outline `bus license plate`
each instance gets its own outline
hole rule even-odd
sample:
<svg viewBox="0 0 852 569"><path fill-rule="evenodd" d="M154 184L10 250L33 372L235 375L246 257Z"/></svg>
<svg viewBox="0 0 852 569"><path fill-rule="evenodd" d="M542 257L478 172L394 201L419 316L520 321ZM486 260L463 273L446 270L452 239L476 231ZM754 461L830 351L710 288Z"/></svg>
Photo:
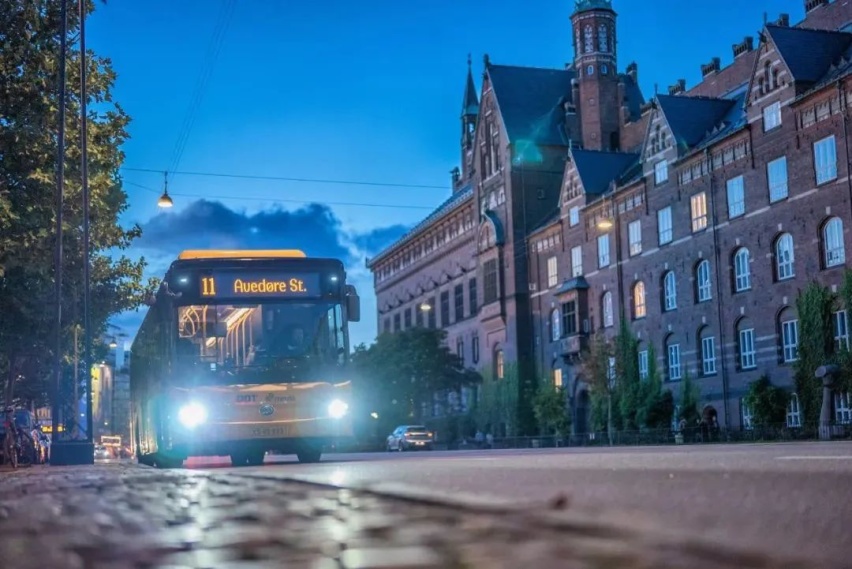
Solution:
<svg viewBox="0 0 852 569"><path fill-rule="evenodd" d="M288 426L276 426L274 427L255 427L251 429L250 434L255 437L283 437L291 435L291 428Z"/></svg>

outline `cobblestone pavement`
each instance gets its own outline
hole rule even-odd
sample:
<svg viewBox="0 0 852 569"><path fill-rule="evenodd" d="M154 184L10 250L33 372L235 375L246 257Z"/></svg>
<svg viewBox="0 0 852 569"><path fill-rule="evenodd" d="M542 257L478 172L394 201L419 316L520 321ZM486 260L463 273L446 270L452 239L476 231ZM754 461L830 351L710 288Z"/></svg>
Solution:
<svg viewBox="0 0 852 569"><path fill-rule="evenodd" d="M331 569L406 568L535 568L563 567L571 569L666 568L678 569L749 568L780 569L817 566L728 551L677 536L650 537L634 529L615 529L574 516L569 505L556 500L548 510L513 510L467 504L447 505L424 499L389 497L355 490L210 471L160 471L131 464L79 467L36 467L0 473L0 566L21 569L96 569L209 567L218 569L289 568Z"/></svg>

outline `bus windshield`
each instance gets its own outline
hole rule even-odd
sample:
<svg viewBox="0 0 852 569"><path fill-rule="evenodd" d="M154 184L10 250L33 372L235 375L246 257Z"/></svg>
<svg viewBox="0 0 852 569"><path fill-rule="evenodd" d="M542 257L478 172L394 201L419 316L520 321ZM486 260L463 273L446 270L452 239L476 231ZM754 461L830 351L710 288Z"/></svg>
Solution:
<svg viewBox="0 0 852 569"><path fill-rule="evenodd" d="M191 305L178 307L178 334L176 352L179 366L203 364L210 371L273 367L285 360L308 360L325 365L342 363L346 347L341 305L333 302L289 302L276 303Z"/></svg>

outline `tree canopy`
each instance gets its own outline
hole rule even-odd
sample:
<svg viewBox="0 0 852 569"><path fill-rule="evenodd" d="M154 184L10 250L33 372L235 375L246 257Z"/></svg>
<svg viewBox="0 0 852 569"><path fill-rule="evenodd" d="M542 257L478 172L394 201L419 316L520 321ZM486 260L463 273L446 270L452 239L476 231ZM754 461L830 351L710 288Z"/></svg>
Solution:
<svg viewBox="0 0 852 569"><path fill-rule="evenodd" d="M60 3L46 0L11 0L0 3L0 20L3 24L0 70L0 371L6 380L6 397L11 398L14 388L32 403L42 404L45 394L44 384L54 353L53 333L55 329L53 311L57 145L59 97L58 92L58 62L60 51ZM99 336L112 314L137 307L150 286L142 284L144 260L132 260L123 253L140 234L139 226L121 227L119 218L129 205L118 173L125 157L121 147L128 135L129 118L111 94L117 76L108 60L87 49L88 158L91 234L91 321L93 337ZM81 150L80 127L80 83L79 18L76 10L68 9L66 132L63 245L63 354L69 366L73 345L73 327L83 321L81 304L83 287ZM95 3L88 1L87 9L92 12Z"/></svg>
<svg viewBox="0 0 852 569"><path fill-rule="evenodd" d="M446 332L442 330L423 328L412 328L402 332L382 335L371 346L359 345L354 351L352 361L355 372L354 383L359 406L365 413L376 413L382 426L387 428L400 424L423 422L422 410L424 406L433 402L433 396L458 391L464 386L476 385L481 379L478 373L464 367L462 360L445 346Z"/></svg>

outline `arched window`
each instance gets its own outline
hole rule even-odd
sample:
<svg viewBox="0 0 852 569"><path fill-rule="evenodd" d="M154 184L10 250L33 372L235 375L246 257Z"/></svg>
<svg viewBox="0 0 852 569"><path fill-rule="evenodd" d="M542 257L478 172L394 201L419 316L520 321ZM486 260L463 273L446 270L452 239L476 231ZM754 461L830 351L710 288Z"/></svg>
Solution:
<svg viewBox="0 0 852 569"><path fill-rule="evenodd" d="M741 318L736 324L735 328L737 336L736 335L738 358L738 368L741 370L748 370L756 367L756 355L755 332L754 327L747 318Z"/></svg>
<svg viewBox="0 0 852 569"><path fill-rule="evenodd" d="M665 311L671 311L677 309L677 294L676 277L674 271L669 271L664 275L663 282L663 305Z"/></svg>
<svg viewBox="0 0 852 569"><path fill-rule="evenodd" d="M682 379L682 371L680 345L675 340L673 335L669 335L665 340L667 363L667 376L670 381L676 381Z"/></svg>
<svg viewBox="0 0 852 569"><path fill-rule="evenodd" d="M607 26L604 24L600 24L598 30L598 34L599 50L604 53L609 52L609 43Z"/></svg>
<svg viewBox="0 0 852 569"><path fill-rule="evenodd" d="M558 341L561 337L561 312L557 309L553 309L550 314L551 328L551 335L552 341Z"/></svg>
<svg viewBox="0 0 852 569"><path fill-rule="evenodd" d="M604 327L612 327L614 324L614 316L612 294L610 290L604 293L602 300L602 319Z"/></svg>
<svg viewBox="0 0 852 569"><path fill-rule="evenodd" d="M711 288L710 265L709 260L703 260L696 266L696 294L697 302L702 302L709 301L712 297Z"/></svg>
<svg viewBox="0 0 852 569"><path fill-rule="evenodd" d="M593 29L591 25L586 25L584 29L584 49L585 53L594 53L594 44L593 46L594 34Z"/></svg>
<svg viewBox="0 0 852 569"><path fill-rule="evenodd" d="M779 72L777 67L773 67L770 72L771 76L771 89L775 89L779 87Z"/></svg>
<svg viewBox="0 0 852 569"><path fill-rule="evenodd" d="M750 270L750 254L748 248L741 247L734 253L734 288L735 292L741 292L751 289Z"/></svg>
<svg viewBox="0 0 852 569"><path fill-rule="evenodd" d="M497 348L494 353L494 372L496 379L504 379L504 354L501 349Z"/></svg>
<svg viewBox="0 0 852 569"><path fill-rule="evenodd" d="M716 358L716 342L715 337L708 326L703 326L698 332L699 343L698 347L701 360L701 371L704 376L714 375L717 373Z"/></svg>
<svg viewBox="0 0 852 569"><path fill-rule="evenodd" d="M763 75L763 79L766 86L767 91L771 90L771 82L770 71L771 67L770 62L767 61L764 66Z"/></svg>
<svg viewBox="0 0 852 569"><path fill-rule="evenodd" d="M634 318L638 319L646 317L646 297L644 283L641 280L633 285L633 292Z"/></svg>
<svg viewBox="0 0 852 569"><path fill-rule="evenodd" d="M491 226L490 222L486 222L482 227L480 232L479 247L480 251L484 251L494 246L496 241L494 232Z"/></svg>
<svg viewBox="0 0 852 569"><path fill-rule="evenodd" d="M794 251L794 244L792 236L788 233L784 233L777 238L775 245L776 279L780 281L795 277L794 264L795 260Z"/></svg>
<svg viewBox="0 0 852 569"><path fill-rule="evenodd" d="M845 248L843 234L843 224L840 218L832 217L824 224L822 232L822 246L824 253L824 266L827 268L845 264Z"/></svg>

